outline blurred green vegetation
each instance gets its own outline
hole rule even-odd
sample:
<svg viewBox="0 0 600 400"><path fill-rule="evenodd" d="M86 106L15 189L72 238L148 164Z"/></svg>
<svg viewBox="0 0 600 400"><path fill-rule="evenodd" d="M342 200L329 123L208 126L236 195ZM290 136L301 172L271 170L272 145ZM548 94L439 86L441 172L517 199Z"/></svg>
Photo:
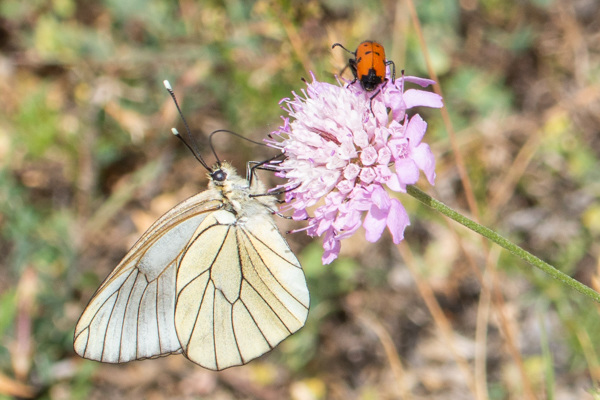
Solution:
<svg viewBox="0 0 600 400"><path fill-rule="evenodd" d="M308 324L270 354L244 367L217 374L207 372L177 356L112 367L80 359L72 351L73 327L95 289L149 224L174 204L206 187L205 172L168 131L181 124L161 80L169 79L210 164L214 161L207 147L207 134L216 129L230 129L259 141L281 124L279 100L301 90L311 70L320 80L332 82L347 60L347 53L331 51L331 43L340 42L351 48L366 38L382 42L388 55L405 74L428 77L425 58L404 1L179 1L4 1L0 2L0 276L0 400L15 397L49 399L118 398L232 398L359 399L398 398L393 364L378 327L388 333L416 398L474 398L446 345L440 349L438 332L404 259L386 235L377 245L358 239L343 244L342 257L331 266L320 265L321 245L299 234L286 236L305 267L312 299ZM482 221L588 285L598 285L599 192L600 56L597 44L599 5L593 0L572 3L556 0L512 2L433 0L416 4L433 69L438 77L481 212ZM598 390L599 319L597 306L505 253L498 254L496 281L525 373L538 398L582 398ZM480 283L468 265L470 259L483 272L488 250L480 239L449 223L406 196L401 196L413 223L405 234L419 272L427 279L473 367L478 313L485 309ZM506 351L507 342L494 304L487 324L486 393L483 399L525 399L518 361ZM436 187L429 191L450 206L468 210L447 131L438 110L419 110L429 124L427 140L438 159ZM242 170L248 160L263 159L273 152L230 137L217 137L217 152ZM280 221L288 230L298 226Z"/></svg>

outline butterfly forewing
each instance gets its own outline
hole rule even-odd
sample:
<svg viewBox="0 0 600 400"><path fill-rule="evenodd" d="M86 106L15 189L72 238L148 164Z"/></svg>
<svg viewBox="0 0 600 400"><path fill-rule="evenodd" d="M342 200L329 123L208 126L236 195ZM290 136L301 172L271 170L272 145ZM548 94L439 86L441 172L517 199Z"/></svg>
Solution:
<svg viewBox="0 0 600 400"><path fill-rule="evenodd" d="M181 203L155 222L134 246L96 292L80 318L75 330L74 343L74 350L83 357L99 361L115 363L163 355L182 351L175 332L174 317L176 273L178 259L198 226L211 210L219 207L221 203L213 200L208 190Z"/></svg>

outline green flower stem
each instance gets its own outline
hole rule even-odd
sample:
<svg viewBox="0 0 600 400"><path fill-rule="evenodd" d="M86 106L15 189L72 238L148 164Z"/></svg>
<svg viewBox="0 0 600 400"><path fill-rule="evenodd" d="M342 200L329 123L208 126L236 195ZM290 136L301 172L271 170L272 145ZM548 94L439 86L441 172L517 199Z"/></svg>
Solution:
<svg viewBox="0 0 600 400"><path fill-rule="evenodd" d="M599 303L600 303L600 294L591 288L574 279L530 253L511 242L490 229L475 222L458 213L449 207L433 198L415 186L409 185L406 192L424 204L489 239L530 264L540 269L555 279L567 285Z"/></svg>

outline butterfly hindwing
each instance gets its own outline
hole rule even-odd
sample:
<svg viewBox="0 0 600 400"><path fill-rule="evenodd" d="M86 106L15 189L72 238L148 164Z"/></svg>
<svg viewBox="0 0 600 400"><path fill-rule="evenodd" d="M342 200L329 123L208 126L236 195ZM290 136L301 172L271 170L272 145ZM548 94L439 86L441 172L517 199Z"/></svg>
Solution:
<svg viewBox="0 0 600 400"><path fill-rule="evenodd" d="M177 302L175 318L176 329L185 355L193 361L207 368L217 370L246 363L270 350L282 340L303 326L308 312L308 291L300 264L275 226L270 215L263 213L250 216L239 222L230 211L220 210L207 217L199 227L196 236L182 258L177 279Z"/></svg>

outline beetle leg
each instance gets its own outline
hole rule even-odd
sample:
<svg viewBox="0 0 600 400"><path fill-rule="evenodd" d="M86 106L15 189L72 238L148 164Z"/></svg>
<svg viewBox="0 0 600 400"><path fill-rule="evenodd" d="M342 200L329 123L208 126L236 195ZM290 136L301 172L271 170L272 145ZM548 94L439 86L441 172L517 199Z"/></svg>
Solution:
<svg viewBox="0 0 600 400"><path fill-rule="evenodd" d="M353 84L358 80L358 76L357 63L355 59L349 59L348 65L353 73L354 79L350 84Z"/></svg>
<svg viewBox="0 0 600 400"><path fill-rule="evenodd" d="M374 98L381 92L381 88L379 88L370 98L370 110L372 115L374 116L374 113L372 107L372 103ZM386 82L387 84L387 79Z"/></svg>
<svg viewBox="0 0 600 400"><path fill-rule="evenodd" d="M391 65L392 67L392 84L394 84L395 80L396 69L395 68L395 64L394 62L390 60L385 62L385 65Z"/></svg>

